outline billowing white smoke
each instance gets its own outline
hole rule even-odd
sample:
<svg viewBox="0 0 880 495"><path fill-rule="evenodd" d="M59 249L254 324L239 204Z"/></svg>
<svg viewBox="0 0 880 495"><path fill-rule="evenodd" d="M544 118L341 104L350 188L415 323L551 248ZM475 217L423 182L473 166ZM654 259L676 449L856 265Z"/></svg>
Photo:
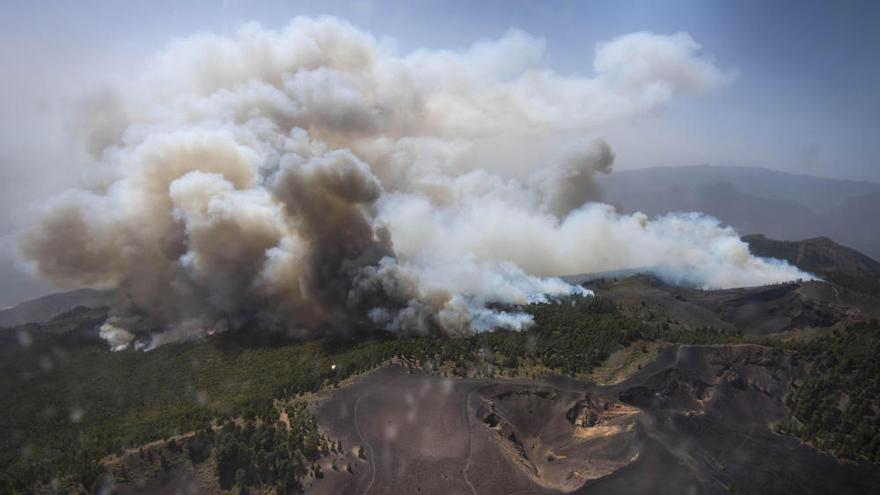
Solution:
<svg viewBox="0 0 880 495"><path fill-rule="evenodd" d="M127 348L136 337L130 332L111 323L104 323L99 329L99 337L107 341L113 351L119 351Z"/></svg>
<svg viewBox="0 0 880 495"><path fill-rule="evenodd" d="M248 24L233 38L201 35L171 43L135 85L90 107L85 122L87 147L95 153L95 173L86 187L68 193L49 206L43 221L22 239L22 250L40 271L62 285L116 287L123 298L101 333L117 349L137 339L146 346L249 325L305 332L377 327L408 333L483 331L494 327L523 328L532 322L527 314L492 309L586 291L554 277L569 274L647 266L674 280L711 288L761 284L806 276L786 264L752 257L733 231L699 215L668 216L651 222L641 214L622 216L603 203L592 175L610 172L614 157L606 142L575 139L552 153L534 154L559 137L599 131L603 125L657 111L679 93L700 93L724 84L730 77L698 54L699 46L687 35L630 34L596 46L593 77L561 76L545 68L543 41L515 31L498 40L479 42L464 52L420 50L405 56L340 20L299 18L279 33Z"/></svg>

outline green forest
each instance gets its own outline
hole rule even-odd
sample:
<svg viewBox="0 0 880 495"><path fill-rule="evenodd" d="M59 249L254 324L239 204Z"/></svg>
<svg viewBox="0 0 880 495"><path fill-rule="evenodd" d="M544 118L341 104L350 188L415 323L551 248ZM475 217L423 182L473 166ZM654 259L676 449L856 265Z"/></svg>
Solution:
<svg viewBox="0 0 880 495"><path fill-rule="evenodd" d="M880 462L880 352L880 326L875 319L806 343L792 346L806 363L807 371L805 378L786 398L786 404L791 411L791 417L780 425L780 431L794 435L842 458Z"/></svg>

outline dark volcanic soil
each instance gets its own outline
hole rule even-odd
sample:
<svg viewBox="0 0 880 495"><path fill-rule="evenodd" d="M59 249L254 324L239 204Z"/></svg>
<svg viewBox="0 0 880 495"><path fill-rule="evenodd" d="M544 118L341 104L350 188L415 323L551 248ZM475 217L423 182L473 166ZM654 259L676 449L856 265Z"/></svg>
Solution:
<svg viewBox="0 0 880 495"><path fill-rule="evenodd" d="M623 384L605 390L643 410L643 454L638 461L607 478L588 485L582 493L656 493L658 485L666 493L871 493L880 481L880 469L876 466L842 463L807 446L792 438L773 433L770 427L783 413L782 399L792 374L797 372L781 351L757 346L681 346L668 348L654 364Z"/></svg>
<svg viewBox="0 0 880 495"><path fill-rule="evenodd" d="M781 400L793 375L799 372L779 350L745 346L673 346L662 351L658 360L617 386L599 387L556 376L538 381L450 380L393 365L379 369L350 386L338 389L318 406L318 419L325 434L340 439L351 453L353 473L331 471L307 489L312 494L495 494L558 493L607 494L672 493L870 493L880 482L880 467L840 462L790 438L773 433L770 427L784 412ZM359 446L363 447L366 459L355 457Z"/></svg>
<svg viewBox="0 0 880 495"><path fill-rule="evenodd" d="M331 472L310 489L309 493L393 493L397 494L434 493L507 493L535 486L529 472L516 466L494 430L476 412L483 405L482 392L497 385L489 381L445 379L421 373L410 374L401 366L388 366L375 371L351 386L335 391L332 397L321 405L317 415L322 428L332 437L342 439L344 446L363 447L367 459L360 461L354 474Z"/></svg>

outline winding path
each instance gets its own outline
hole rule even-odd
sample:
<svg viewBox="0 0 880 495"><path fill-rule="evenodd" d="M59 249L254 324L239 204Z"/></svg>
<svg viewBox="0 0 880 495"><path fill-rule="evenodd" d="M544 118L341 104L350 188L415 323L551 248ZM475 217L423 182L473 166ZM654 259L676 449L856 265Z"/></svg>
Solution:
<svg viewBox="0 0 880 495"><path fill-rule="evenodd" d="M467 452L467 456L465 465L462 470L463 478L464 481L472 491L473 495L477 495L475 488L469 480L467 475L472 459L472 437L473 433L472 422L472 416L470 408L470 401L472 393L487 387L487 385L482 386L475 386L466 394L464 408L466 422L468 431Z"/></svg>
<svg viewBox="0 0 880 495"><path fill-rule="evenodd" d="M361 400L369 394L365 394L360 396L359 397L355 404L353 415L353 419L356 432L361 442L361 444L366 446L369 451L369 459L371 466L371 477L370 481L362 495L367 495L371 489L375 481L376 475L376 468L374 450L371 444L363 436L358 423L358 408Z"/></svg>

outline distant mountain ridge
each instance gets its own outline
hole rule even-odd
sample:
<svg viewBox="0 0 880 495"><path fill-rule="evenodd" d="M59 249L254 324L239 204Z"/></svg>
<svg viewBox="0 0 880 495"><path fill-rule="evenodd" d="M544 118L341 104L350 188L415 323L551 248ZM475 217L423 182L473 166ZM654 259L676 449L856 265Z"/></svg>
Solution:
<svg viewBox="0 0 880 495"><path fill-rule="evenodd" d="M89 289L78 289L70 291L52 294L28 301L22 303L7 309L0 311L0 327L11 327L28 323L40 323L45 322L60 314L80 306L89 308L93 308L108 305L111 297L112 292Z"/></svg>
<svg viewBox="0 0 880 495"><path fill-rule="evenodd" d="M679 211L699 211L718 218L744 235L760 233L776 239L794 240L826 236L837 242L854 248L874 258L880 258L880 231L876 226L880 203L880 183L831 179L785 173L761 168L704 166L663 167L623 171L599 178L605 200L625 212L641 211L652 216Z"/></svg>
<svg viewBox="0 0 880 495"><path fill-rule="evenodd" d="M704 165L690 165L673 167L658 167L618 171L598 178L607 194L616 195L622 186L629 190L637 190L664 189L671 186L702 186L711 185L721 182L728 182L738 189L753 195L771 199L786 199L800 202L805 206L816 211L828 210L839 206L846 198L880 193L880 183L826 178L808 175L795 174L758 167L736 167Z"/></svg>

